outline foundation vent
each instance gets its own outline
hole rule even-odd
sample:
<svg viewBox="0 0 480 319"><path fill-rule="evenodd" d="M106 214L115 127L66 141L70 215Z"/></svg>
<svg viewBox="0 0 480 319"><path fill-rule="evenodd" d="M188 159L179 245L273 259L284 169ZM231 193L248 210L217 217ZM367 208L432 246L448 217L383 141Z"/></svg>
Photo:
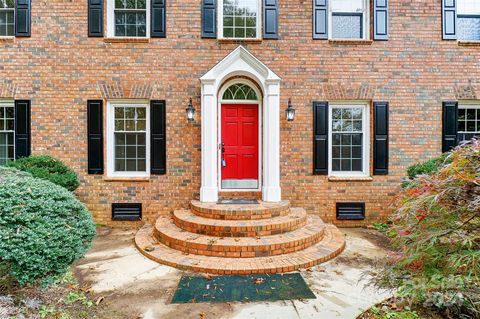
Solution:
<svg viewBox="0 0 480 319"><path fill-rule="evenodd" d="M112 220L121 221L136 221L141 220L142 216L142 203L112 203Z"/></svg>
<svg viewBox="0 0 480 319"><path fill-rule="evenodd" d="M337 203L336 206L336 214L337 220L363 220L365 217L365 203L361 203L357 202L358 203Z"/></svg>

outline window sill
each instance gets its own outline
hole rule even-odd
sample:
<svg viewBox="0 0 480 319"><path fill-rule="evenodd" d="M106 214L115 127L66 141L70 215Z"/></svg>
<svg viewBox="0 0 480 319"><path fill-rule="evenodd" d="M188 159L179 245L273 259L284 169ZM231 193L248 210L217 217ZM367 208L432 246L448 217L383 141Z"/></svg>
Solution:
<svg viewBox="0 0 480 319"><path fill-rule="evenodd" d="M373 40L357 39L329 39L329 43L332 44L351 45L371 45L373 42Z"/></svg>
<svg viewBox="0 0 480 319"><path fill-rule="evenodd" d="M15 41L15 37L0 37L0 43L14 43Z"/></svg>
<svg viewBox="0 0 480 319"><path fill-rule="evenodd" d="M102 179L106 182L150 182L150 177L105 177Z"/></svg>
<svg viewBox="0 0 480 319"><path fill-rule="evenodd" d="M457 41L458 46L480 46L480 41L467 41L463 40L461 41Z"/></svg>
<svg viewBox="0 0 480 319"><path fill-rule="evenodd" d="M224 38L220 38L216 40L219 42L217 43L232 43L236 44L247 43L251 43L253 44L258 43L262 43L263 39L234 39Z"/></svg>
<svg viewBox="0 0 480 319"><path fill-rule="evenodd" d="M117 37L119 38L105 38L102 40L106 43L148 43L150 42L150 38L123 38Z"/></svg>
<svg viewBox="0 0 480 319"><path fill-rule="evenodd" d="M357 182L355 181L362 182L366 182L373 181L373 178L369 176L329 176L328 179L328 181L335 182L342 182L346 181L349 182Z"/></svg>

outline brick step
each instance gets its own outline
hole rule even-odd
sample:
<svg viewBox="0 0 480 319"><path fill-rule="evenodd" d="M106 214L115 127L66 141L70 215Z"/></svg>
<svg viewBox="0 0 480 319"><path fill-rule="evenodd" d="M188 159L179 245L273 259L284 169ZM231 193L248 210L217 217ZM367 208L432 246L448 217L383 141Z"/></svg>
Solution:
<svg viewBox="0 0 480 319"><path fill-rule="evenodd" d="M306 226L284 234L258 237L221 237L201 235L187 232L173 224L171 219L167 217L162 217L157 220L155 227L153 231L153 236L161 243L171 248L187 253L211 256L241 258L271 256L290 253L304 249L318 243L323 237L325 225L318 216L310 215Z"/></svg>
<svg viewBox="0 0 480 319"><path fill-rule="evenodd" d="M173 219L175 224L180 228L189 232L213 236L226 237L246 237L265 236L279 234L294 230L304 226L307 221L307 212L302 208L292 208L287 215L274 217L269 219L249 220L223 220L207 218L193 214L190 210L178 210L173 213Z"/></svg>
<svg viewBox="0 0 480 319"><path fill-rule="evenodd" d="M219 192L219 198L222 199L226 200L239 199L254 199L261 200L262 196L262 192L260 191L246 192L227 192L223 191L225 192Z"/></svg>
<svg viewBox="0 0 480 319"><path fill-rule="evenodd" d="M159 263L178 268L192 271L216 274L240 274L273 273L291 272L300 269L309 268L315 265L329 260L335 257L342 252L345 246L344 235L334 226L329 224L325 226L325 231L323 240L318 243L303 250L287 254L266 257L234 258L218 257L189 254L170 248L158 242L152 235L153 228L150 226L144 226L137 234L135 238L136 247L147 257Z"/></svg>
<svg viewBox="0 0 480 319"><path fill-rule="evenodd" d="M290 201L282 201L277 203L259 202L259 204L228 204L206 203L195 200L191 202L191 208L193 213L199 216L215 219L232 220L265 219L285 215L289 213L290 205Z"/></svg>

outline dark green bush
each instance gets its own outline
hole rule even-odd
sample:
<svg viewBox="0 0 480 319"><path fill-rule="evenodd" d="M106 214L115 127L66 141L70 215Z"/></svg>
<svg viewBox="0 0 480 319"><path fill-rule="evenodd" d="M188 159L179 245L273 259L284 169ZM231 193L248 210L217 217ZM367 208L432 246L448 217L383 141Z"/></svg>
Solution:
<svg viewBox="0 0 480 319"><path fill-rule="evenodd" d="M29 157L18 159L18 160L7 163L7 166L16 168L17 169L28 172L34 177L50 181L55 184L62 186L71 191L74 191L80 184L78 177L70 168L61 161L53 158L47 155L33 155Z"/></svg>
<svg viewBox="0 0 480 319"><path fill-rule="evenodd" d="M21 284L36 283L43 279L61 274L76 260L82 256L90 246L95 234L95 226L87 209L73 194L64 188L47 181L29 176L8 168L0 168L0 263L7 268L11 276Z"/></svg>
<svg viewBox="0 0 480 319"><path fill-rule="evenodd" d="M440 167L444 164L447 158L448 153L445 153L440 156L422 163L415 164L407 168L407 174L410 179L413 179L420 175L421 175L425 174L430 175L438 171Z"/></svg>
<svg viewBox="0 0 480 319"><path fill-rule="evenodd" d="M419 184L415 180L418 176L425 175L431 175L439 171L441 167L452 162L448 155L451 153L445 153L437 157L430 160L412 165L407 168L407 178L405 178L401 184L402 188L410 188L415 187Z"/></svg>

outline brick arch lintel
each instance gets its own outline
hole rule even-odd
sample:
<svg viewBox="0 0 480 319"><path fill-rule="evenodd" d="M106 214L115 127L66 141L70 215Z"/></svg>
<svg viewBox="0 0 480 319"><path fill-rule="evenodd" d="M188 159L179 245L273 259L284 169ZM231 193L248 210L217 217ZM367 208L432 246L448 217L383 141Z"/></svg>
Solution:
<svg viewBox="0 0 480 319"><path fill-rule="evenodd" d="M336 100L374 100L378 87L373 85L369 85L359 84L360 85L351 84L347 85L338 83L340 84L323 84L323 92L325 99L329 101Z"/></svg>
<svg viewBox="0 0 480 319"><path fill-rule="evenodd" d="M2 81L4 82L0 82L0 98L5 99L14 99L16 98L19 91L19 86L16 84L12 82L8 81Z"/></svg>
<svg viewBox="0 0 480 319"><path fill-rule="evenodd" d="M454 86L454 91L456 100L476 100L480 97L476 94L477 90L476 87L472 85L458 85Z"/></svg>
<svg viewBox="0 0 480 319"><path fill-rule="evenodd" d="M143 99L150 100L154 94L155 88L155 84L145 83L136 83L132 84L128 83L122 83L118 81L110 82L101 81L97 83L97 84L103 98L108 100L111 99Z"/></svg>

